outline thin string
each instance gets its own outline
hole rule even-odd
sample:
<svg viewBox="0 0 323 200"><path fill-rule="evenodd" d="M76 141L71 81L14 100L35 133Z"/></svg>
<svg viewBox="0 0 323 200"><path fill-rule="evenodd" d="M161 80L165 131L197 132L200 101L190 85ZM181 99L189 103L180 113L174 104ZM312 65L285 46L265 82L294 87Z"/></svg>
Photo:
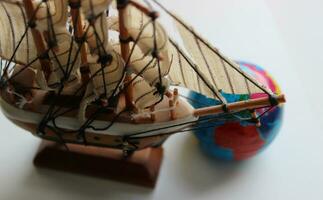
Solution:
<svg viewBox="0 0 323 200"><path fill-rule="evenodd" d="M9 77L6 81L4 85L8 85L6 84L8 83L13 79L24 71L28 68L38 60L40 59L42 55L40 55L38 56L31 61L31 62L27 64L21 69L16 73ZM45 53L46 53L50 50L46 50Z"/></svg>
<svg viewBox="0 0 323 200"><path fill-rule="evenodd" d="M66 63L66 72L64 73L65 79L68 79L68 73L70 70L70 65L73 63L70 63L73 49L73 44L75 39L79 40L81 38L74 38L74 36L73 36L70 42L70 45L68 57ZM78 29L76 28L78 23L79 18L79 14L78 16L77 14L76 19L73 19L72 17L73 22L72 23L74 26L74 32ZM83 44L83 36L80 43L82 43L77 45L81 46L83 45Z"/></svg>
<svg viewBox="0 0 323 200"><path fill-rule="evenodd" d="M125 66L123 70L123 74L125 74L127 70L127 66L128 66L131 60L131 58L134 52L136 46L140 39L142 34L143 34L143 32L146 28L152 21L148 21L142 28L139 33L136 39L135 40L133 45L130 51L130 53L128 57L126 63L125 61ZM118 89L121 85L123 78L120 78L118 82L116 87L113 92L112 91L111 97L115 96L116 93Z"/></svg>
<svg viewBox="0 0 323 200"><path fill-rule="evenodd" d="M97 116L99 112L102 112L102 110L98 109L93 115L93 116L89 118L87 122L84 123L78 131L83 134L85 134L85 129L94 121L95 117L96 116ZM126 86L124 86L122 90L119 91L119 93L120 93L126 89L135 79L143 73L153 60L153 58L133 79L132 77L132 80L128 82ZM127 61L129 62L135 46L140 38L143 31L146 26L141 30L137 38ZM112 126L115 120L107 127L107 129ZM95 38L98 38L98 35L96 35L97 37ZM147 24L148 25L150 22L147 23ZM95 30L94 30L95 32L97 31Z"/></svg>
<svg viewBox="0 0 323 200"><path fill-rule="evenodd" d="M107 94L106 77L105 75L104 68L107 67L107 63L105 63L109 61L104 61L104 59L107 59L103 57L112 56L106 52L104 45L99 36L96 29L95 25L92 25L94 32L94 33L96 37L96 44L98 47L98 53L101 66L101 72L102 78L104 89L104 95L106 98ZM101 49L103 50L103 54L101 53Z"/></svg>
<svg viewBox="0 0 323 200"><path fill-rule="evenodd" d="M151 0L170 16L182 25L196 37L200 41L205 45L214 53L218 56L226 63L237 72L245 78L247 79L257 87L269 96L272 96L271 92L268 91L268 90L261 86L257 83L251 78L232 64L228 59L223 56L217 51L212 47L197 34L189 27L182 21L171 12L164 6L156 0Z"/></svg>
<svg viewBox="0 0 323 200"><path fill-rule="evenodd" d="M68 112L77 109L77 106L66 110L60 113L64 106L58 106L59 98L55 98L49 107L49 108L43 119L39 125L39 130L42 131L47 128L55 132L59 140L65 145L63 134L75 132L80 134L78 135L82 137L83 144L87 143L85 134L87 129L92 129L96 131L101 131L108 130L118 119L125 111L125 109L119 113L104 127L99 128L92 125L99 115L106 112L109 108L106 106L101 106L83 123L79 129L67 131L58 127L56 121L59 116L62 116ZM152 132L183 126L194 126L190 129L184 129L175 132L185 132L191 130L196 130L204 128L209 128L215 126L200 126L213 122L217 122L228 121L225 117L232 116L232 113L225 113L227 114L216 115L184 123L180 123L178 124L156 129L143 131L125 136L124 140L135 147L137 147L135 144L128 141L129 138L135 138L141 136L141 138L153 136L142 136L143 135ZM125 66L129 65L134 49L141 37L142 33L149 23L153 23L154 39L154 51L158 53L156 34L156 28L155 21L151 20L144 25L137 37L135 41L125 65ZM68 66L66 77L69 77L74 67L82 46L85 41L83 39L77 50L75 57L72 58L72 50L73 40L71 40L71 44L67 66ZM117 89L121 86L122 79L119 80L118 85L110 97L117 95L126 90L133 81L144 73L147 68L156 58L152 58L140 72L138 73L117 93ZM92 76L73 93L75 95L82 91L97 74L101 72L102 66L101 68L91 75ZM25 66L18 72L11 77L7 81L16 76L40 58L38 57ZM98 36L98 34L94 27L94 30L98 46L101 47L102 42ZM61 85L57 92L57 97L61 96L61 94L64 88L64 84ZM160 84L162 85L161 71L160 66L158 66L159 80ZM94 26L90 25L89 24L83 36L85 38L88 32L89 28ZM157 134L159 136L176 133L171 131L167 133ZM53 23L48 23L51 27L53 31ZM270 111L269 109L261 115L259 117ZM49 126L48 122L52 122L53 126ZM12 58L7 65L9 66L12 61ZM125 68L123 74L126 74ZM45 53L49 53L47 49ZM74 60L70 63L70 59ZM2 68L2 62L1 64L1 70ZM159 63L158 58L157 61Z"/></svg>
<svg viewBox="0 0 323 200"><path fill-rule="evenodd" d="M258 120L271 111L278 106L272 106L270 107L265 111L259 115L256 119Z"/></svg>
<svg viewBox="0 0 323 200"><path fill-rule="evenodd" d="M30 23L31 25L32 23L33 22L36 15L36 14L40 8L41 3L39 3L36 8L34 13L33 14L31 18L28 22L28 26L26 26L25 30L16 47L14 50L12 55L10 59L9 58L9 62L7 62L5 67L4 70L4 74L8 73L7 72L7 70L15 57L17 52L19 48L22 43L22 42L27 34L30 27ZM1 77L1 81L3 78L4 77Z"/></svg>
<svg viewBox="0 0 323 200"><path fill-rule="evenodd" d="M192 63L192 61L188 57L179 47L176 43L176 42L171 39L169 39L169 40L174 47L179 53L186 61L189 65L194 71L201 79L204 83L212 92L218 99L221 103L225 105L226 103L226 101L224 97L217 93L214 89L205 78L199 71L196 65Z"/></svg>
<svg viewBox="0 0 323 200"><path fill-rule="evenodd" d="M56 46L57 45L57 41L56 34L54 28L54 26L50 11L50 9L48 1L46 1L47 17L48 34L48 38L46 39L48 39L47 43L50 49L51 48L52 48Z"/></svg>
<svg viewBox="0 0 323 200"><path fill-rule="evenodd" d="M164 87L163 85L161 71L160 61L159 56L159 52L157 44L156 29L156 20L157 19L153 18L153 24L152 22L153 28L153 40L154 46L153 53L157 60L158 73L159 83L157 83L157 92L158 92L160 96L160 100L154 104L156 105L162 101L164 97L164 93L167 92L162 88Z"/></svg>

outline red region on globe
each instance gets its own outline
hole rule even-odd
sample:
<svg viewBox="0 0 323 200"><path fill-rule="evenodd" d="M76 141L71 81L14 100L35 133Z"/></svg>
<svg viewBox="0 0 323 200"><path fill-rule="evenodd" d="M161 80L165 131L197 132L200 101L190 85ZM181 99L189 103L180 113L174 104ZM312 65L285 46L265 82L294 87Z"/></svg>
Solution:
<svg viewBox="0 0 323 200"><path fill-rule="evenodd" d="M214 139L216 144L221 147L229 149L233 151L233 155L235 160L242 160L252 156L256 154L257 152L265 143L262 138L261 138L256 126L243 126L238 123L228 123L215 129Z"/></svg>

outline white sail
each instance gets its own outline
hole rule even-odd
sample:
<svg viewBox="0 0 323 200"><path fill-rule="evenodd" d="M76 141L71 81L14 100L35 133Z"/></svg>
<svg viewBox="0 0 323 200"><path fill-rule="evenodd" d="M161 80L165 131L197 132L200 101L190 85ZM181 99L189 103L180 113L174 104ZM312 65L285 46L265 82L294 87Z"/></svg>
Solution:
<svg viewBox="0 0 323 200"><path fill-rule="evenodd" d="M149 17L144 13L140 11L136 8L130 5L128 5L126 9L126 18L125 25L127 30L133 39L134 40L138 40L137 44L142 52L140 54L137 50L133 56L131 64L136 73L138 73L142 71L150 57L153 52L155 45L161 58L159 65L151 66L150 65L149 70L145 70L142 76L152 85L155 85L158 81L159 72L162 77L164 77L168 74L170 66L170 62L168 48L169 43L167 34L161 24L155 21L155 27L150 17ZM139 59L145 56L146 60Z"/></svg>
<svg viewBox="0 0 323 200"><path fill-rule="evenodd" d="M99 56L92 55L88 55L88 61L89 65L90 73L92 77L92 83L94 87L94 91L93 92L97 95L95 96L99 97L104 94L106 98L109 98L112 94L118 85L119 82L122 82L124 75L123 71L124 69L124 63L120 55L113 51L109 52L112 57L112 62L108 65L106 67L102 67L101 63L97 63L98 57Z"/></svg>
<svg viewBox="0 0 323 200"><path fill-rule="evenodd" d="M139 108L139 110L152 106L161 100L161 97L159 96L155 87L151 87L141 76L135 77L133 74L132 78L135 78L134 80L133 85L134 91L133 100L137 108Z"/></svg>
<svg viewBox="0 0 323 200"><path fill-rule="evenodd" d="M77 52L78 47L71 36L66 27L68 16L68 1L60 0L48 0L46 3L40 0L36 0L38 1L33 1L36 12L36 21L37 25L36 28L39 32L43 33L43 40L47 45L51 45L48 43L54 42L55 46L49 53L52 63L51 69L52 71L48 84L49 86L55 84L60 83L66 74L69 74L68 78L65 83L67 88L70 84L72 85L77 84L80 80L80 75L79 71L80 63L80 56Z"/></svg>
<svg viewBox="0 0 323 200"><path fill-rule="evenodd" d="M90 72L92 79L87 86L85 94L81 102L79 110L78 117L81 122L85 122L85 117L86 109L93 101L101 97L105 98L109 98L115 92L117 95L120 90L119 86L120 87L119 83L122 83L124 76L123 71L124 67L124 63L120 55L113 51L109 53L113 58L111 63L106 67L102 68L101 64L97 62L98 56L88 54L88 61Z"/></svg>
<svg viewBox="0 0 323 200"><path fill-rule="evenodd" d="M41 37L36 39L44 43L44 45L48 48L48 44L54 42L54 47L48 52L51 63L49 80L46 81L40 64L38 60L29 66L37 71L36 80L41 88L45 89L59 83L68 72L69 74L68 78L65 83L66 87L78 83L80 79L79 69L80 63L80 59L77 55L77 45L72 41L72 37L67 31L66 26L68 15L68 2L61 0L48 0L46 3L40 0L32 1L35 12L34 16L36 25L35 29L41 33ZM27 27L30 20L28 18L22 1L11 2L2 0L0 3L0 23L1 27L4 27L0 36L0 56L8 61L13 54L14 56L12 61L23 65L27 65L32 61L38 57L38 55L46 52L37 52L35 43L35 38L32 37L31 29Z"/></svg>
<svg viewBox="0 0 323 200"><path fill-rule="evenodd" d="M109 51L108 44L108 39L109 39L107 23L106 18L106 13L105 13L111 3L111 0L100 0L96 1L90 0L82 0L81 4L84 17L82 17L91 20L87 22L87 26L90 26L86 33L87 35L87 42L89 45L93 54L95 50L96 55L97 54L102 53L100 54L107 53L103 51ZM88 25L93 22L92 26Z"/></svg>
<svg viewBox="0 0 323 200"><path fill-rule="evenodd" d="M128 5L126 9L127 10L125 26L133 41L130 44L131 53L128 65L129 65L133 72L138 75L134 81L133 94L134 92L134 103L139 110L153 105L161 100L161 97L158 93L155 86L158 82L167 89L171 83L167 77L172 63L169 54L168 46L169 44L168 37L163 27L157 22L155 22L155 29L151 20L145 13L143 13L136 8L130 5ZM107 18L108 25L108 29L119 32L119 25L118 18L112 16ZM153 57L152 53L156 45L159 55L161 59L159 61ZM120 54L120 44L115 42L113 45L114 49Z"/></svg>
<svg viewBox="0 0 323 200"><path fill-rule="evenodd" d="M100 0L98 1L84 0L81 2L84 18L88 19L87 24L85 29L86 33L87 43L89 45L90 51L88 55L88 59L90 74L93 77L91 81L92 81L94 92L98 98L104 94L108 99L112 93L115 92L115 88L120 86L119 83L122 82L124 74L124 62L119 54L114 51L113 48L109 42L108 27L108 23L106 19L106 12L112 0ZM101 59L107 59L106 56L111 56L111 63L108 59L105 64L105 62L97 62Z"/></svg>
<svg viewBox="0 0 323 200"><path fill-rule="evenodd" d="M176 43L172 41L169 49L170 49L172 56L173 63L170 71L168 76L174 85L179 85L200 93L212 98L222 101L223 103L227 103L226 102L225 98L221 95L220 91L214 86L204 74L205 72L201 71L200 69L184 52Z"/></svg>
<svg viewBox="0 0 323 200"><path fill-rule="evenodd" d="M81 16L82 20L86 20L84 29L86 36L86 41L89 47L89 52L87 52L87 60L89 68L89 74L91 78L86 90L86 93L80 105L79 116L80 121L85 121L85 115L87 106L95 100L101 98L105 98L107 99L114 95L118 94L119 90L122 85L124 76L124 62L120 55L115 51L109 42L108 27L108 23L106 19L106 12L112 0L100 0L96 1L88 0L82 0L81 5ZM105 61L101 60L105 58Z"/></svg>
<svg viewBox="0 0 323 200"><path fill-rule="evenodd" d="M133 43L130 47L133 51L128 65L129 65L133 72L143 78L144 81L153 88L155 88L155 84L159 82L158 60L154 59L151 55L145 55L138 46L133 47ZM169 69L166 70L161 71L161 76L163 87L164 85L167 89L169 87L170 83L170 82L166 76L168 75ZM118 52L120 55L120 47L119 43L112 43L114 50ZM164 61L160 61L160 65L162 62ZM169 64L168 69L171 65Z"/></svg>
<svg viewBox="0 0 323 200"><path fill-rule="evenodd" d="M112 0L81 0L81 4L82 8L83 11L86 16L98 16L105 12L108 8L109 6L112 2Z"/></svg>
<svg viewBox="0 0 323 200"><path fill-rule="evenodd" d="M242 111L253 112L253 109L276 105L285 101L283 95L273 95L270 90L261 85L242 71L237 64L225 57L177 17L162 7L176 22L186 50L182 49L174 40L170 39L162 25L156 20L158 15L152 10L150 4L144 0L118 1L118 17L112 17L108 11L116 9L111 0L0 0L0 25L4 28L0 37L0 57L8 62L1 77L0 84L3 106L21 113L9 115L12 119L27 123L29 128L31 123L35 124L40 135L53 137L53 132L63 143L65 138L78 143L82 141L86 144L88 139L93 140L96 145L102 144L124 149L126 154L130 144L137 147L136 142L145 139L165 138L176 130L187 131L186 127L198 128L207 118L198 119L199 117L220 114L231 114ZM189 95L185 96L186 90L168 89L171 82L185 87L217 100L221 101L221 105L210 106L209 104L202 108L194 109L184 98L194 101L200 100ZM260 92L265 93L269 96L257 99L242 100L248 95L239 96L238 102L232 102L226 93L235 94L251 94ZM125 128L120 126L137 127L136 132L123 133ZM208 119L212 120L228 120L219 115ZM122 137L120 142L110 138L110 134ZM129 125L130 122L141 123L152 122L146 125ZM259 120L254 111L250 119ZM107 139L99 137L100 133L108 135ZM96 134L93 138L86 135L87 133ZM116 32L117 37L113 37L112 31ZM52 134L46 135L49 129ZM74 119L78 117L80 124ZM148 126L157 126L149 129ZM137 140L132 143L132 138Z"/></svg>
<svg viewBox="0 0 323 200"><path fill-rule="evenodd" d="M240 68L238 64L221 54L216 48L212 48L211 45L204 40L202 40L200 36L196 36L196 33L192 30L187 29L182 23L176 22L177 27L181 35L186 49L190 54L199 68L203 73L209 82L217 88L217 90L221 90L224 92L234 94L247 94L258 93L262 92L260 88L256 85L252 83L247 79L246 75Z"/></svg>
<svg viewBox="0 0 323 200"><path fill-rule="evenodd" d="M37 57L37 53L33 38L29 29L24 38L23 35L26 30L28 26L28 21L23 5L14 1L8 1L0 0L0 25L1 29L0 40L0 57L6 60L10 60L14 54L13 62L18 63L24 65L30 62ZM20 40L22 40L20 45L15 54L13 53L17 47Z"/></svg>
<svg viewBox="0 0 323 200"><path fill-rule="evenodd" d="M182 50L176 42L172 41L170 48L172 52L173 64L170 71L169 76L173 83L178 84L205 95L209 97L218 99L225 103L225 100L220 91L231 94L245 94L262 93L273 94L270 90L252 78L241 70L238 64L226 57L194 31L193 29L177 16L168 10L156 0L152 1L163 10L175 21L178 30L182 38L186 51ZM185 55L187 51L190 55Z"/></svg>

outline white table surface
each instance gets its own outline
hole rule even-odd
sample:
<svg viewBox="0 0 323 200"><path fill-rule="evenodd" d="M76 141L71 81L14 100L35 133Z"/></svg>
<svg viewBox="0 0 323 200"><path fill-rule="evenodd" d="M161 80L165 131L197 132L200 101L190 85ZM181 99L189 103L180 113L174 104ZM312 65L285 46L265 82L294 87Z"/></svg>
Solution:
<svg viewBox="0 0 323 200"><path fill-rule="evenodd" d="M323 95L321 91L323 68L323 1L319 0L185 0L161 0L167 6L189 21L201 33L230 57L259 64L266 67L281 85L287 97L288 102L286 106L283 126L279 135L271 146L264 152L258 156L248 161L240 163L222 163L208 158L200 151L195 138L189 134L179 134L171 137L165 144L165 155L156 189L152 190L141 187L100 179L35 168L32 161L40 140L17 128L0 115L0 200L41 199L52 200L65 199L186 199L246 199L251 200L294 199L323 199L323 112L322 99Z"/></svg>

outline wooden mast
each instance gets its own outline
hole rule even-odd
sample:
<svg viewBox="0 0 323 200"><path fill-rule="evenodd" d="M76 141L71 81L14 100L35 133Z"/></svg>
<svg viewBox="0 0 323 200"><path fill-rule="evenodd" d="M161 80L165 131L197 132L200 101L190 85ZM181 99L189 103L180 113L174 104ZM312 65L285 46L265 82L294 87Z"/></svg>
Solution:
<svg viewBox="0 0 323 200"><path fill-rule="evenodd" d="M78 44L82 46L78 47L81 48L81 63L82 63L81 67L82 81L85 82L90 78L89 72L89 68L88 64L86 47L85 42L82 41L85 40L85 37L83 29L83 24L80 12L80 8L81 4L80 0L70 0L71 13L73 28L74 26L74 35Z"/></svg>
<svg viewBox="0 0 323 200"><path fill-rule="evenodd" d="M129 44L130 40L130 36L125 26L125 9L128 4L128 0L117 0L118 15L119 19L120 38L121 54L124 61L127 62L129 58L130 54L130 48ZM130 84L127 86L126 95L126 103L127 108L134 108L133 97L133 86L130 82L132 78L131 79L131 75L127 70L124 82L125 82L125 85ZM130 66L124 66L128 68Z"/></svg>
<svg viewBox="0 0 323 200"><path fill-rule="evenodd" d="M262 107L270 106L272 104L271 102L271 98L273 98L273 100L279 104L282 103L286 102L285 97L284 95L280 95L272 97L267 97L249 100L226 104L226 110L229 112L238 112L244 110L261 108ZM218 106L213 106L197 109L194 110L194 114L197 118L198 117L217 114L224 113L223 106L224 105L216 105Z"/></svg>
<svg viewBox="0 0 323 200"><path fill-rule="evenodd" d="M41 68L44 73L46 81L48 81L51 72L50 67L50 62L48 58L48 53L46 56L46 48L42 38L43 38L41 34L36 28L37 25L35 20L36 12L33 5L32 0L23 0L24 7L28 18L29 23L27 24L30 26L32 34L35 44L39 58L40 64L41 64Z"/></svg>

